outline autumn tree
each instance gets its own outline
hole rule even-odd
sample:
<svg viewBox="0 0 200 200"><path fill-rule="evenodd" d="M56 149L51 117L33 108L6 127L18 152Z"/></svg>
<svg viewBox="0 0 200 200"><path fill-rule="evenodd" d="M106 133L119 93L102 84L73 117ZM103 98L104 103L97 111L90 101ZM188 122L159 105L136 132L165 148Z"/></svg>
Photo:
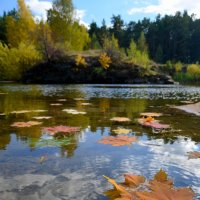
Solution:
<svg viewBox="0 0 200 200"><path fill-rule="evenodd" d="M17 47L21 42L28 43L32 43L34 40L34 36L36 25L32 15L29 9L26 5L24 1L25 0L18 0L18 4L17 17L15 18L12 16L8 16L6 20L7 34L7 38L9 45L13 47Z"/></svg>

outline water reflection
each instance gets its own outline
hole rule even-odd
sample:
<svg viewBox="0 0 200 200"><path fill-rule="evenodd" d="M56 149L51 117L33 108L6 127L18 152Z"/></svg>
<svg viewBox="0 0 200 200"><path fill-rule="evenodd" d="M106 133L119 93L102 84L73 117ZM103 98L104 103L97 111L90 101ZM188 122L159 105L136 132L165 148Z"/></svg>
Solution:
<svg viewBox="0 0 200 200"><path fill-rule="evenodd" d="M51 85L37 86L27 85L0 85L0 92L0 106L0 113L6 113L0 116L0 191L2 199L61 199L106 199L102 194L109 186L102 176L106 175L121 180L123 173L134 173L143 175L150 178L161 168L165 169L175 181L175 186L192 186L197 195L197 200L200 193L200 165L199 160L188 160L187 151L200 151L200 131L199 117L173 108L167 105L179 105L183 99L200 101L200 89L196 87L190 87L176 86L172 87L154 86L149 87L128 85L124 86L84 85ZM118 148L96 143L104 136L113 135L113 130L119 127L127 128L132 130L130 134L138 137L139 142L132 145ZM136 120L141 112L161 112L165 115L160 118L161 122L171 125L172 130L158 134L153 133L151 129L142 127L137 124ZM80 133L66 135L63 139L51 137L42 133L42 127L50 127L59 125L81 127ZM43 124L26 128L16 128L9 126L15 122L24 122L31 121L35 117L44 115L53 117L47 120L39 120ZM127 123L120 123L109 121L114 117L128 117L132 121ZM86 115L64 113L62 109L73 109L86 112ZM44 113L32 112L17 114L10 113L22 110L48 110ZM48 158L40 165L39 158L44 155ZM51 106L56 103L63 103L59 106ZM67 99L62 102L58 99Z"/></svg>

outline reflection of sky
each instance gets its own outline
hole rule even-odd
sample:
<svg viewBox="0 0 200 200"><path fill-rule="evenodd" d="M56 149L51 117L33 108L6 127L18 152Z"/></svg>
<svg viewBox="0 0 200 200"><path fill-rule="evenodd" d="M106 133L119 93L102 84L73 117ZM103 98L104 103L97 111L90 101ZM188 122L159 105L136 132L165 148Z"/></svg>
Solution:
<svg viewBox="0 0 200 200"><path fill-rule="evenodd" d="M184 138L179 138L173 145L169 144L164 144L162 139L148 141L142 141L138 143L143 146L148 147L148 154L145 160L139 159L131 155L125 159L121 161L121 168L126 169L126 173L130 173L141 174L140 165L142 162L142 171L145 171L142 174L149 178L152 178L156 172L160 169L164 169L175 182L175 186L179 187L184 186L191 186L196 193L200 194L200 163L199 159L188 159L187 152L196 151L200 151L200 146L199 146L189 139L185 140Z"/></svg>

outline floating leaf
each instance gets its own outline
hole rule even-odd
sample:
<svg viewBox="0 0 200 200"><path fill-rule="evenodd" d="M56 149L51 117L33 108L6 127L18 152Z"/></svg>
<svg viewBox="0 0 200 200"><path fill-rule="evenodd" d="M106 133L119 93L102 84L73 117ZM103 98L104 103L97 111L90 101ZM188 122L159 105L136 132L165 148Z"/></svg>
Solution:
<svg viewBox="0 0 200 200"><path fill-rule="evenodd" d="M85 112L80 112L74 109L65 109L61 111L66 112L69 114L75 114L73 115L83 114L83 115L87 113Z"/></svg>
<svg viewBox="0 0 200 200"><path fill-rule="evenodd" d="M68 100L64 99L59 99L56 101L62 102L66 102Z"/></svg>
<svg viewBox="0 0 200 200"><path fill-rule="evenodd" d="M137 187L141 184L145 182L145 177L141 176L134 175L128 174L126 174L124 175L125 179L125 184L129 186L132 186Z"/></svg>
<svg viewBox="0 0 200 200"><path fill-rule="evenodd" d="M190 104L179 106L175 106L172 108L176 108L182 110L186 112L196 114L194 115L200 116L200 102L194 104Z"/></svg>
<svg viewBox="0 0 200 200"><path fill-rule="evenodd" d="M32 111L30 110L21 110L19 111L12 111L11 114L19 114L30 113Z"/></svg>
<svg viewBox="0 0 200 200"><path fill-rule="evenodd" d="M117 191L121 194L121 193L124 194L129 194L124 187L118 184L117 184L115 180L110 178L106 176L102 176L107 179L109 183L111 183Z"/></svg>
<svg viewBox="0 0 200 200"><path fill-rule="evenodd" d="M42 122L32 121L28 121L30 122L16 122L11 125L13 127L29 127L42 124Z"/></svg>
<svg viewBox="0 0 200 200"><path fill-rule="evenodd" d="M81 103L81 105L86 106L88 106L92 104L90 103Z"/></svg>
<svg viewBox="0 0 200 200"><path fill-rule="evenodd" d="M47 112L47 110L21 110L17 111L12 111L11 114L21 114L33 112L39 112L37 113L42 112Z"/></svg>
<svg viewBox="0 0 200 200"><path fill-rule="evenodd" d="M59 125L61 126L49 127L44 127L42 130L43 133L46 133L53 136L57 134L58 133L75 133L80 131L80 127L75 127L65 126Z"/></svg>
<svg viewBox="0 0 200 200"><path fill-rule="evenodd" d="M123 146L132 144L132 142L136 142L137 140L137 138L136 137L120 136L116 137L108 136L106 137L105 137L102 139L98 141L98 143L105 144L109 144L113 146Z"/></svg>
<svg viewBox="0 0 200 200"><path fill-rule="evenodd" d="M110 119L111 121L122 122L128 122L132 121L128 118L124 117L114 117Z"/></svg>
<svg viewBox="0 0 200 200"><path fill-rule="evenodd" d="M62 106L64 104L58 103L53 103L49 105L53 106Z"/></svg>
<svg viewBox="0 0 200 200"><path fill-rule="evenodd" d="M118 127L118 128L112 131L116 134L128 134L132 132L132 130Z"/></svg>
<svg viewBox="0 0 200 200"><path fill-rule="evenodd" d="M47 116L40 116L36 117L31 117L37 120L47 119L51 119L53 117Z"/></svg>
<svg viewBox="0 0 200 200"><path fill-rule="evenodd" d="M144 113L140 113L141 116L146 117L158 117L162 116L162 113L161 113L148 112Z"/></svg>
<svg viewBox="0 0 200 200"><path fill-rule="evenodd" d="M194 196L194 195L193 191L189 188L183 188L175 189L168 185L161 182L155 181L154 182L150 182L149 188L153 191L149 192L145 191L143 192L137 192L136 195L140 198L138 199L147 200L192 200Z"/></svg>
<svg viewBox="0 0 200 200"><path fill-rule="evenodd" d="M82 101L86 99L82 98L74 98L74 100L78 101Z"/></svg>
<svg viewBox="0 0 200 200"><path fill-rule="evenodd" d="M170 127L170 125L164 124L160 124L158 120L147 121L145 118L139 118L138 121L139 124L143 126L150 127L157 129L169 129Z"/></svg>
<svg viewBox="0 0 200 200"><path fill-rule="evenodd" d="M104 194L110 198L112 200L192 200L194 196L194 192L189 188L181 188L177 189L173 188L173 182L167 178L167 174L162 170L161 170L154 176L154 180L147 182L143 176L129 175L131 174L125 175L125 182L120 184L116 183L116 181L107 177L106 177L109 182L114 186L114 189L106 191Z"/></svg>
<svg viewBox="0 0 200 200"><path fill-rule="evenodd" d="M31 112L39 112L37 113L47 112L47 110L31 110Z"/></svg>
<svg viewBox="0 0 200 200"><path fill-rule="evenodd" d="M196 159L200 158L200 152L188 152L188 159Z"/></svg>
<svg viewBox="0 0 200 200"><path fill-rule="evenodd" d="M5 116L5 113L0 113L0 116Z"/></svg>

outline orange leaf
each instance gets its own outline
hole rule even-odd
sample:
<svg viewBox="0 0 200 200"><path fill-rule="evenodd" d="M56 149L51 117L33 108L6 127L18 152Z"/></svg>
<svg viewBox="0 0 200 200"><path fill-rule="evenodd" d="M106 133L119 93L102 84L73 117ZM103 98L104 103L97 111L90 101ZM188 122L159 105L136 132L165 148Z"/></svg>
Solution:
<svg viewBox="0 0 200 200"><path fill-rule="evenodd" d="M141 176L134 175L128 174L126 174L124 175L125 179L125 184L131 186L137 187L141 184L145 182L145 177Z"/></svg>

